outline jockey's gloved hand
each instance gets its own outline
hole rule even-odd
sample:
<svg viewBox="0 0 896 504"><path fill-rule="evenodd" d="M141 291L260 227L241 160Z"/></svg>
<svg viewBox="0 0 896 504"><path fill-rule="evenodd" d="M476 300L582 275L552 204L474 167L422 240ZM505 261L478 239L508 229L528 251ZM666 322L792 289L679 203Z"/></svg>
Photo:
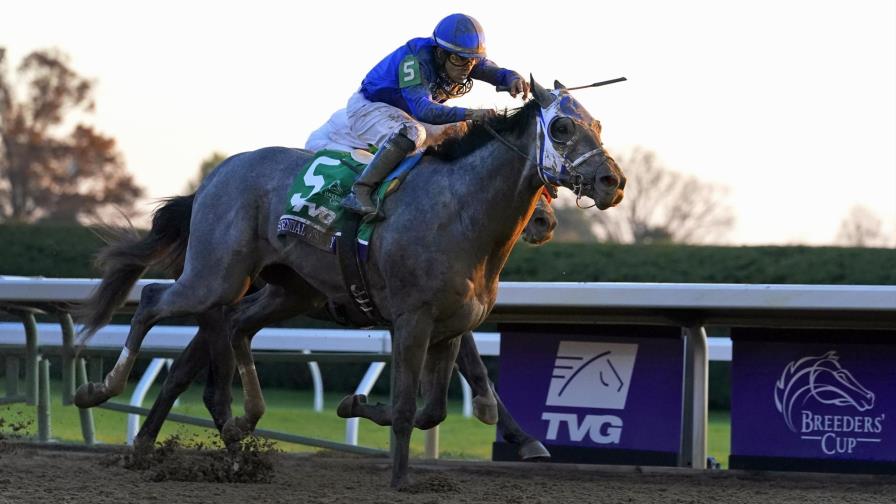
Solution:
<svg viewBox="0 0 896 504"><path fill-rule="evenodd" d="M477 123L483 123L487 121L496 117L496 111L492 109L467 109L465 116L465 120L470 120Z"/></svg>
<svg viewBox="0 0 896 504"><path fill-rule="evenodd" d="M521 78L515 78L511 83L509 87L509 93L512 97L516 98L522 92L522 99L525 100L529 97L530 85L525 79Z"/></svg>

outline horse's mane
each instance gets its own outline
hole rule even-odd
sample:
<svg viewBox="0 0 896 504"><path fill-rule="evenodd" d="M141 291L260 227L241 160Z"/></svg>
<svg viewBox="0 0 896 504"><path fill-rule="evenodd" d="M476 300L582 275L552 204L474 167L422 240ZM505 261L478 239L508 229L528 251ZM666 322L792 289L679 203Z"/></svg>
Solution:
<svg viewBox="0 0 896 504"><path fill-rule="evenodd" d="M443 160L454 160L465 156L475 151L490 141L494 140L494 136L481 124L474 124L463 134L448 138L439 144L428 148L425 153ZM538 105L535 100L530 100L523 107L504 111L488 123L497 133L519 137L525 130L537 111Z"/></svg>

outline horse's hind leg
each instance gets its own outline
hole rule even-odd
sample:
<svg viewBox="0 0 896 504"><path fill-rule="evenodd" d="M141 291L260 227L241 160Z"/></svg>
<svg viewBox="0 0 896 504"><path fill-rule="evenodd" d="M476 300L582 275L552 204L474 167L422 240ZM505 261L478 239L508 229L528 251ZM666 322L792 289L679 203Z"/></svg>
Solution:
<svg viewBox="0 0 896 504"><path fill-rule="evenodd" d="M470 385L474 395L474 415L485 423L494 424L491 418L496 418L499 429L503 434L503 438L509 443L519 446L518 453L522 460L537 460L550 458L550 453L539 440L530 435L522 429L500 399L487 375L487 370L477 349L471 332L463 334L457 359L458 369Z"/></svg>
<svg viewBox="0 0 896 504"><path fill-rule="evenodd" d="M229 307L214 308L200 317L200 331L207 332L208 369L207 378L203 394L203 401L213 420L217 429L220 433L226 423L231 417L231 390L235 366L233 352L229 338L230 316L233 310Z"/></svg>
<svg viewBox="0 0 896 504"><path fill-rule="evenodd" d="M230 446L252 432L265 411L265 404L250 348L251 339L264 326L305 312L320 305L324 300L321 294L303 282L298 287L294 283L288 288L270 284L257 293L247 297L237 306L232 320L233 326L231 342L244 393L244 416L230 418L222 429L222 437L225 443Z"/></svg>
<svg viewBox="0 0 896 504"><path fill-rule="evenodd" d="M208 260L199 265L191 273L188 267L187 272L173 284L148 284L142 291L139 306L132 319L131 326L124 348L116 364L101 383L85 383L77 389L73 402L80 408L93 407L121 393L136 360L145 335L161 319L172 316L193 315L203 312L214 306L233 302L240 298L248 286L248 274L237 268L213 267L213 260Z"/></svg>
<svg viewBox="0 0 896 504"><path fill-rule="evenodd" d="M209 357L208 334L201 322L198 333L172 365L169 373L164 382L160 393L153 404L134 441L135 450L139 453L146 451L154 445L161 428L177 397L185 391L196 377L208 365Z"/></svg>

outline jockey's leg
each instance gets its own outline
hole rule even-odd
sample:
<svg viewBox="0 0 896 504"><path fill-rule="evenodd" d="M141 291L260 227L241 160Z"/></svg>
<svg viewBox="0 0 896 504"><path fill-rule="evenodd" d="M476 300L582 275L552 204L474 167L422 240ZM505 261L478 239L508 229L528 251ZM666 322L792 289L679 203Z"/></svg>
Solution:
<svg viewBox="0 0 896 504"><path fill-rule="evenodd" d="M371 193L376 185L384 179L405 157L416 149L416 143L407 136L407 129L403 127L392 135L379 149L374 157L355 181L352 186L351 193L342 200L342 206L351 211L365 215L376 212L376 207L371 198Z"/></svg>
<svg viewBox="0 0 896 504"><path fill-rule="evenodd" d="M353 138L357 138L361 143L376 145L379 149L376 155L352 187L352 193L343 202L343 206L358 213L367 214L375 212L375 207L370 197L373 187L389 174L408 154L424 147L427 135L427 131L422 124L400 109L385 103L368 101L361 93L357 93L349 100L346 110L347 126Z"/></svg>

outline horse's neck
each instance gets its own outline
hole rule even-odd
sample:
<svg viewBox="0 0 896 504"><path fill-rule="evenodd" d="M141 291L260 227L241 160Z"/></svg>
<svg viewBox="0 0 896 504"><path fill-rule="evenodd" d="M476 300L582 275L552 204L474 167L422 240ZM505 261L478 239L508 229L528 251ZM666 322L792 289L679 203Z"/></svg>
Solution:
<svg viewBox="0 0 896 504"><path fill-rule="evenodd" d="M540 187L534 168L528 160L499 141L494 140L473 153L457 167L465 169L466 184L464 189L467 215L474 215L478 234L482 239L478 241L484 248L479 252L488 256L489 269L497 276L522 232L536 205ZM530 131L519 140L509 139L523 152L528 153L530 142L534 135L534 124Z"/></svg>

